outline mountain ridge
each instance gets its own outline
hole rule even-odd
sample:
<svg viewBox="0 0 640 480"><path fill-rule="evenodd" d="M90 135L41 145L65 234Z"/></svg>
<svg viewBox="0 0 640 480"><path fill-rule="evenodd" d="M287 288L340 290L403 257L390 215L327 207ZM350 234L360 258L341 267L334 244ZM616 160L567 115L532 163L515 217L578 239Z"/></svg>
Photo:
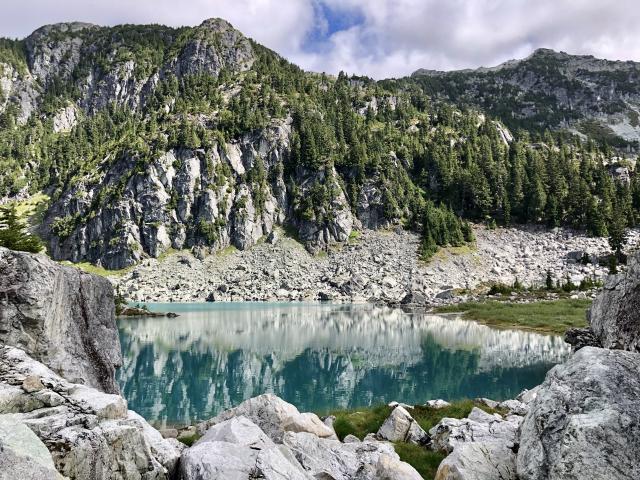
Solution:
<svg viewBox="0 0 640 480"><path fill-rule="evenodd" d="M502 125L510 120L482 107L453 103L426 94L428 87L411 78L377 82L365 77L329 76L305 71L247 37L222 19L210 19L195 27L172 28L159 25L96 27L80 23L45 26L23 41L0 41L0 198L17 199L42 192L50 198L38 229L54 259L96 263L115 270L174 249L191 249L200 256L228 247L249 248L278 225L288 226L313 253L346 243L355 229L400 226L422 232L425 240L420 252L426 259L442 245L460 245L472 238L467 221L565 224L605 236L621 210L632 225L640 202L640 189L631 164L608 148L559 134L532 131L515 135ZM608 172L614 167L624 170L622 183Z"/></svg>

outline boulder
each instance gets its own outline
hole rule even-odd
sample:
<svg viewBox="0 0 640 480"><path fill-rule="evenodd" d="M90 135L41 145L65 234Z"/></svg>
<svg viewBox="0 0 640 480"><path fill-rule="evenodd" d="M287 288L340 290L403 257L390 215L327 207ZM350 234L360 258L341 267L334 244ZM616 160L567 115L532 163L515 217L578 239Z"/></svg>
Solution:
<svg viewBox="0 0 640 480"><path fill-rule="evenodd" d="M176 440L166 440L138 415L127 410L125 400L118 395L108 394L86 386L70 383L42 364L32 359L22 350L11 347L0 347L0 417L10 413L14 419L30 429L50 451L51 457L57 471L71 479L87 480L115 478L130 479L169 479L175 471L181 450ZM34 376L44 388L34 391L28 391L23 388L25 381ZM25 476L17 478L41 478Z"/></svg>
<svg viewBox="0 0 640 480"><path fill-rule="evenodd" d="M496 479L505 480L516 479L515 452L504 444L495 442L474 442L458 445L441 463L438 468L435 480L491 480Z"/></svg>
<svg viewBox="0 0 640 480"><path fill-rule="evenodd" d="M0 247L0 344L15 346L26 351L31 357L44 363L66 379L111 393L118 393L119 389L115 379L115 369L123 363L115 320L113 289L109 281L74 268L62 266L45 256L13 251Z"/></svg>
<svg viewBox="0 0 640 480"><path fill-rule="evenodd" d="M523 417L513 415L504 419L498 414L489 414L474 406L467 419L457 419L445 418L429 431L432 440L431 449L449 454L439 466L436 476L437 480L478 480L491 479L516 480L516 453L518 446L517 439L518 429Z"/></svg>
<svg viewBox="0 0 640 480"><path fill-rule="evenodd" d="M300 413L295 406L272 394L264 394L245 401L238 406L228 410L213 418L198 425L198 430L202 435L212 426L238 416L244 416L254 423L272 440L277 443L281 443L285 432L305 432L313 434L321 438L337 438L333 429L324 424L317 415L310 413Z"/></svg>
<svg viewBox="0 0 640 480"><path fill-rule="evenodd" d="M249 478L261 478L267 480L307 480L311 479L290 452L286 452L286 447L278 446L255 424L243 416L237 416L211 427L181 458L180 468L183 480L207 480L217 478L228 480L245 480Z"/></svg>
<svg viewBox="0 0 640 480"><path fill-rule="evenodd" d="M397 405L379 429L376 435L381 439L393 442L406 442L420 445L424 445L428 444L430 440L428 434L424 431L403 406Z"/></svg>
<svg viewBox="0 0 640 480"><path fill-rule="evenodd" d="M523 416L528 413L529 409L528 405L518 400L506 400L498 404L498 408L507 411L509 415L516 415Z"/></svg>
<svg viewBox="0 0 640 480"><path fill-rule="evenodd" d="M288 432L284 434L283 442L291 451L295 457L312 478L319 479L348 480L354 479L363 480L422 480L420 474L411 466L401 461L390 443L371 441L345 443L330 439L320 438L312 434L303 432Z"/></svg>
<svg viewBox="0 0 640 480"><path fill-rule="evenodd" d="M40 439L14 415L0 415L0 480L17 480L21 479L44 480L62 480L62 476L57 472L51 455Z"/></svg>
<svg viewBox="0 0 640 480"><path fill-rule="evenodd" d="M564 364L556 366L548 373L535 398L529 406L530 410L522 424L517 462L517 472L521 480L574 480L590 478L607 479L625 479L640 478L640 411L637 406L640 395L640 354L589 347L584 347L577 352Z"/></svg>
<svg viewBox="0 0 640 480"><path fill-rule="evenodd" d="M514 448L517 444L517 432L523 417L514 415L504 418L498 414L489 414L478 408L474 407L468 417L462 419L444 418L428 432L432 442L431 446L433 450L451 453L460 444L475 442L495 442L503 444L508 448Z"/></svg>
<svg viewBox="0 0 640 480"><path fill-rule="evenodd" d="M602 347L640 352L640 253L637 253L629 258L626 272L608 277L603 289L593 302L588 315L590 328Z"/></svg>
<svg viewBox="0 0 640 480"><path fill-rule="evenodd" d="M586 346L602 347L599 340L590 328L570 328L565 332L564 339L566 343L572 345L574 352Z"/></svg>
<svg viewBox="0 0 640 480"><path fill-rule="evenodd" d="M444 400L440 399L433 399L435 400L430 400L425 403L425 406L427 406L434 409L442 409L450 406L452 405L448 402Z"/></svg>

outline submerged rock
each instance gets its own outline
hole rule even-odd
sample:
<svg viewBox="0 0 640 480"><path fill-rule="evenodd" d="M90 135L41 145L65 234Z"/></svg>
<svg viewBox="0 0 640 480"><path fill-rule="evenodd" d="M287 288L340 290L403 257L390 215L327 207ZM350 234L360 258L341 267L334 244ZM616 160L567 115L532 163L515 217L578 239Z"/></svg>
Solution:
<svg viewBox="0 0 640 480"><path fill-rule="evenodd" d="M115 369L123 364L115 319L113 288L108 280L73 268L59 265L45 256L13 251L0 247L0 343L15 346L24 350L32 357L44 363L70 381L87 385L109 393L118 393L119 389L115 379Z"/></svg>
<svg viewBox="0 0 640 480"><path fill-rule="evenodd" d="M540 387L522 426L517 461L517 469L520 480L575 480L591 478L606 479L631 479L640 478L640 411L637 406L640 395L640 354L586 347L580 350L564 364L553 367Z"/></svg>

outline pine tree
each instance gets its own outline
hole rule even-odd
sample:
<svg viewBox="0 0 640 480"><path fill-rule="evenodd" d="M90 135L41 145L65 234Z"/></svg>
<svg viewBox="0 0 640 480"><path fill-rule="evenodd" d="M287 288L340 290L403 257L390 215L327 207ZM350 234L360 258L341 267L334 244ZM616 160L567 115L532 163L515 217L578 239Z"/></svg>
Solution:
<svg viewBox="0 0 640 480"><path fill-rule="evenodd" d="M41 251L43 246L38 238L28 233L24 224L20 220L15 205L0 207L0 246L13 250L37 253Z"/></svg>

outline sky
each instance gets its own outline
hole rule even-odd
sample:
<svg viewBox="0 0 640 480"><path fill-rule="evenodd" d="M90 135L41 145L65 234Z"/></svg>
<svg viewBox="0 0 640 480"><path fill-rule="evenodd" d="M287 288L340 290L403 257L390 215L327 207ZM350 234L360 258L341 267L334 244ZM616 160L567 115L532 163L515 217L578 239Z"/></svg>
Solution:
<svg viewBox="0 0 640 480"><path fill-rule="evenodd" d="M444 70L493 66L510 59L527 57L535 48L545 47L577 54L589 54L602 58L640 61L640 41L637 34L640 24L640 0L107 0L2 0L0 20L0 37L23 38L41 25L66 21L82 21L105 25L128 23L157 23L174 26L197 25L207 18L220 17L229 21L246 35L274 50L305 69L336 74L341 70L351 74L367 75L377 79L407 75L420 68Z"/></svg>

